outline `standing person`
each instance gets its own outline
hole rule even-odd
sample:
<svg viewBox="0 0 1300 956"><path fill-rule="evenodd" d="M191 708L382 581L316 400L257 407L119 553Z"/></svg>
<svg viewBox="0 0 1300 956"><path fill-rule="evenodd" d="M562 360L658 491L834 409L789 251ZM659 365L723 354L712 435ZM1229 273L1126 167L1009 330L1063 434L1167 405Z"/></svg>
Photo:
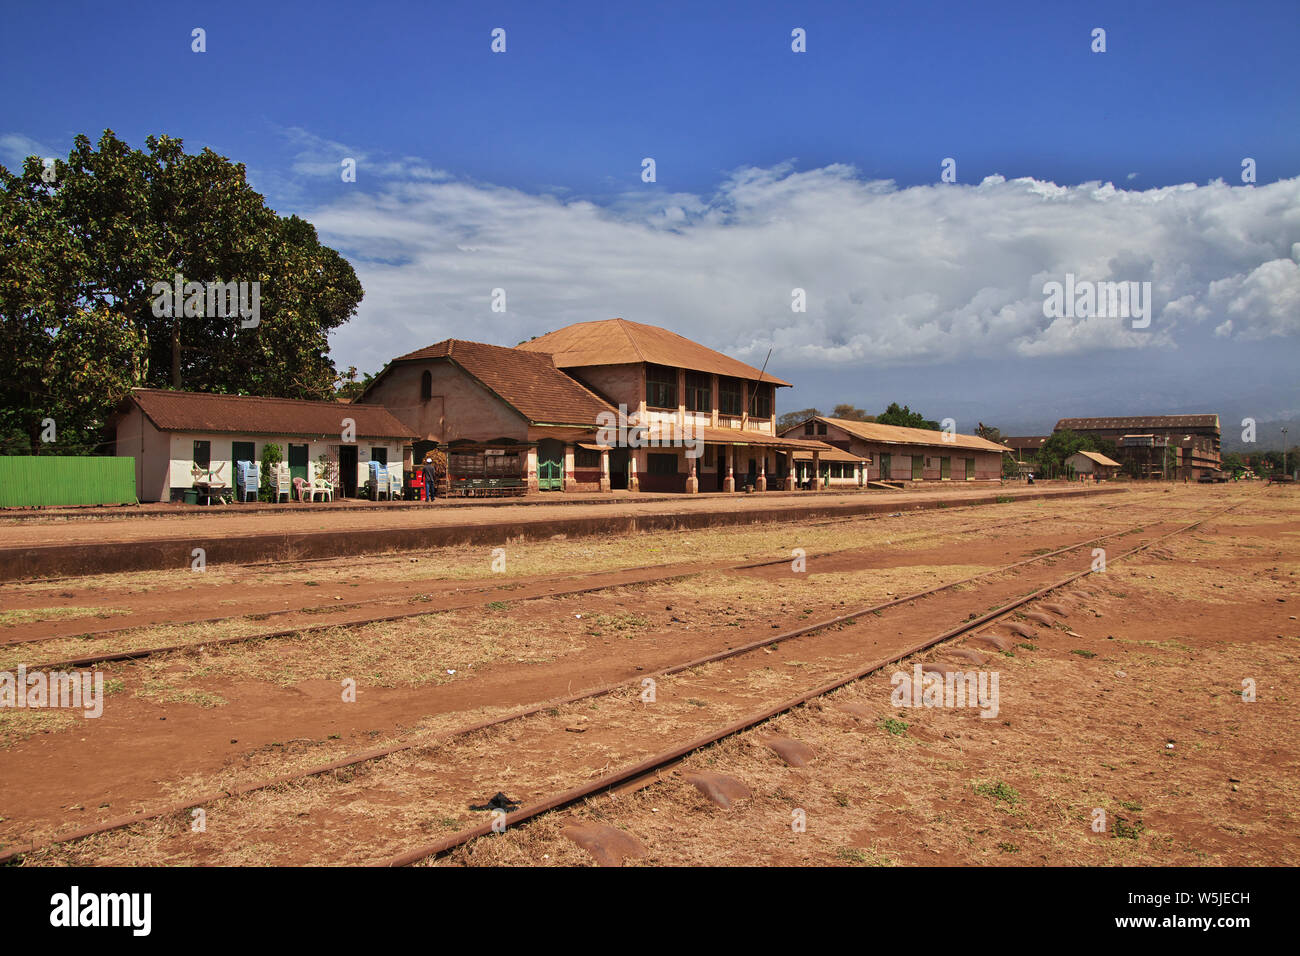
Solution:
<svg viewBox="0 0 1300 956"><path fill-rule="evenodd" d="M434 463L431 457L426 456L422 468L427 501L433 501L436 497L436 472Z"/></svg>

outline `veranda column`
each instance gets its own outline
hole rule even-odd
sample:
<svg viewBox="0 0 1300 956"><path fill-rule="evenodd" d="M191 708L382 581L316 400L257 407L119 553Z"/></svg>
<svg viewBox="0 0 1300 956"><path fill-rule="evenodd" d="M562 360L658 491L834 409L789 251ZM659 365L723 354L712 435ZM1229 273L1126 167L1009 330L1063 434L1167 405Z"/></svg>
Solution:
<svg viewBox="0 0 1300 956"><path fill-rule="evenodd" d="M526 456L526 473L525 475L528 493L538 493L539 489L538 484L538 467L537 450L536 446L529 446Z"/></svg>
<svg viewBox="0 0 1300 956"><path fill-rule="evenodd" d="M699 484L697 472L697 458L688 454L686 455L688 471L686 481L686 493L691 494L698 493L699 488Z"/></svg>
<svg viewBox="0 0 1300 956"><path fill-rule="evenodd" d="M610 468L610 449L604 448L600 451L601 461L600 491L605 492L611 491Z"/></svg>
<svg viewBox="0 0 1300 956"><path fill-rule="evenodd" d="M567 491L574 490L575 480L575 445L571 443L566 443L564 453L563 475L562 490Z"/></svg>
<svg viewBox="0 0 1300 956"><path fill-rule="evenodd" d="M766 452L760 454L758 463L759 471L756 481L756 491L763 492L767 491L766 470Z"/></svg>
<svg viewBox="0 0 1300 956"><path fill-rule="evenodd" d="M786 451L786 462L787 476L785 480L784 489L788 491L794 491L797 487L797 478L795 468L794 451Z"/></svg>
<svg viewBox="0 0 1300 956"><path fill-rule="evenodd" d="M641 449L632 449L628 457L628 467L629 471L628 484L629 491L634 492L639 492L638 467L638 457L641 453Z"/></svg>
<svg viewBox="0 0 1300 956"><path fill-rule="evenodd" d="M730 445L725 446L725 468L724 491L732 494L735 490L734 465L734 446Z"/></svg>
<svg viewBox="0 0 1300 956"><path fill-rule="evenodd" d="M822 490L823 486L820 453L818 450L814 450L812 463L813 471L812 486L813 490Z"/></svg>

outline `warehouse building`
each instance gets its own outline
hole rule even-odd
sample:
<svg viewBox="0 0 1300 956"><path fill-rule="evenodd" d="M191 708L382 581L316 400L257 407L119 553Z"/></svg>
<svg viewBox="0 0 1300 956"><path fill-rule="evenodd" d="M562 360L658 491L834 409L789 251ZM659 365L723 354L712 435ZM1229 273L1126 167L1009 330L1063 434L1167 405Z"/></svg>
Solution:
<svg viewBox="0 0 1300 956"><path fill-rule="evenodd" d="M1206 474L1216 474L1221 466L1219 417L1214 414L1081 418L1066 418L1058 421L1054 430L1088 436L1114 445L1115 455L1125 474L1141 478L1165 478L1195 480Z"/></svg>
<svg viewBox="0 0 1300 956"><path fill-rule="evenodd" d="M916 481L1001 481L1002 457L1011 449L977 436L818 416L784 429L783 435L823 441L850 454L870 461L867 480L893 482Z"/></svg>

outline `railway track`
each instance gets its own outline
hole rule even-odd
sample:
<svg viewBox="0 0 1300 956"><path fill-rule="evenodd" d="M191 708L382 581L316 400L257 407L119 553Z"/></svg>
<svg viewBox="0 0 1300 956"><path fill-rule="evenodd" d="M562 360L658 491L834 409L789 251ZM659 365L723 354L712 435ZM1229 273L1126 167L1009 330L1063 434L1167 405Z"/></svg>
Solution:
<svg viewBox="0 0 1300 956"><path fill-rule="evenodd" d="M9 862L36 851L125 828L220 801L370 763L404 752L422 751L446 742L540 714L563 705L603 697L633 686L645 677L662 678L853 622L858 618L917 601L942 592L1027 567L1099 542L1144 531L1144 525L1136 525L984 572L819 621L739 646L674 664L628 681L619 681L551 700L459 728L431 739L411 741L347 756L326 764L216 791L157 809L121 817L60 834L43 843L13 848L0 852L0 863ZM533 803L508 817L507 824L517 823L660 768L694 750L733 734L905 657L993 622L1034 600L1091 573L1086 571L1067 576L907 649L804 694L703 737L698 738L598 780ZM385 861L407 863L443 853L488 832L479 826ZM1226 507L1111 558L1112 562L1142 551L1230 510Z"/></svg>
<svg viewBox="0 0 1300 956"><path fill-rule="evenodd" d="M784 557L757 561L746 560L725 565L685 562L634 567L610 572L594 572L443 591L454 597L476 595L473 599L432 608L406 609L388 614L374 614L362 617L340 617L315 624L294 626L220 638L196 640L117 651L101 651L90 654L26 665L29 670L58 670L124 661L136 661L171 653L318 633L339 627L354 628L485 606L498 600L527 601L573 596L624 587L664 583L708 573L748 570L784 564L791 559ZM58 640L102 639L159 626L215 626L249 619L247 614L157 624L141 624L84 632L0 641L0 647L36 646ZM997 524L975 524L960 528L901 537L893 541L903 543L950 538L970 533L997 530L1061 519L1057 516L1029 516ZM341 613L371 607L394 607L399 602L390 596L372 601L353 603L336 608ZM867 545L807 554L809 561L866 551ZM318 613L314 607L267 612L267 616ZM548 587L552 582L576 580L597 579L565 588ZM408 596L403 604L427 600L433 592ZM1102 511L1122 507L1115 504ZM1098 521L1094 513L1088 520Z"/></svg>
<svg viewBox="0 0 1300 956"><path fill-rule="evenodd" d="M504 827L516 826L546 813L565 808L589 797L616 789L626 792L650 786L657 782L659 773L699 750L749 730L769 720L933 647L977 631L1004 618L1016 610L1094 573L1092 568L1065 576L1007 605L925 639L903 650L874 661L856 670L733 722L724 727L693 738L636 763L566 790L551 794L504 816ZM444 855L475 840L497 832L490 821L391 856L373 865L387 867L406 866ZM1111 563L1132 556L1194 528L1237 507L1233 505L1107 559ZM864 609L840 618L846 619L869 613L871 609ZM816 626L828 626L830 621Z"/></svg>

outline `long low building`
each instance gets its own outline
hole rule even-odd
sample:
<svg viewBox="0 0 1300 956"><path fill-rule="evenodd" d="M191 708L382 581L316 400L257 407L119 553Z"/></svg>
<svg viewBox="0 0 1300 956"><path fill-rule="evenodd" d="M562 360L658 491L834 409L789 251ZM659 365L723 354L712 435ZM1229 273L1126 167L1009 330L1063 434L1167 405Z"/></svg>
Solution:
<svg viewBox="0 0 1300 956"><path fill-rule="evenodd" d="M868 480L887 481L1001 481L1003 456L1011 449L974 435L887 425L821 416L817 416L789 427L781 434L822 441L860 458L869 459Z"/></svg>
<svg viewBox="0 0 1300 956"><path fill-rule="evenodd" d="M141 502L178 500L195 487L200 475L228 488L235 486L235 461L260 462L265 445L277 444L292 476L310 484L319 476L331 481L342 495L356 496L366 482L370 461L400 463L416 435L382 407L324 402L137 388L128 395L114 416L115 455L135 457L136 495Z"/></svg>

